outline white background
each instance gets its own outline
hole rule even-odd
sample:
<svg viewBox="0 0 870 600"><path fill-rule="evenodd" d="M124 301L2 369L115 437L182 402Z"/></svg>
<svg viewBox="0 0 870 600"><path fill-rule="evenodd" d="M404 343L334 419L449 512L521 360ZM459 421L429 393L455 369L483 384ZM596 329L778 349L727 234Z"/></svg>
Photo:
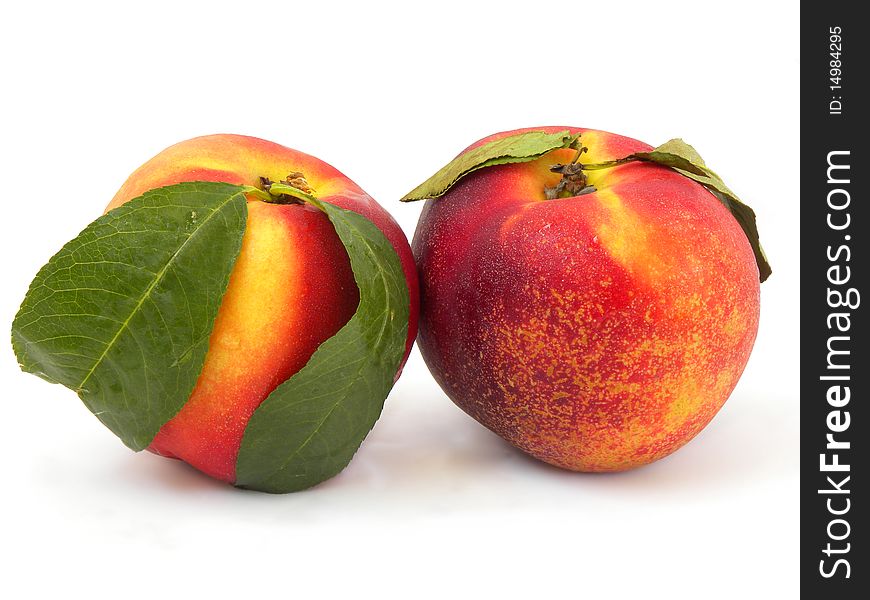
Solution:
<svg viewBox="0 0 870 600"><path fill-rule="evenodd" d="M0 344L2 493L0 500L0 596L26 598L82 592L91 598L219 597L508 598L794 598L798 583L798 385L799 14L790 2L433 2L246 2L3 3L0 13L0 180L3 184L1 326L7 329L32 277L54 252L99 214L130 171L169 144L198 135L225 131L259 136L314 154L345 172L392 212L411 238L421 207L396 201L469 143L493 132L530 125L574 125L609 130L653 143L683 136L755 211L775 274L762 288L762 324L752 358L736 391L709 427L676 455L631 473L595 476L563 472L528 459L467 417L440 392L415 349L374 430L348 469L317 489L284 497L245 492L214 482L179 463L128 450L88 412L72 392L19 372L8 341Z"/></svg>

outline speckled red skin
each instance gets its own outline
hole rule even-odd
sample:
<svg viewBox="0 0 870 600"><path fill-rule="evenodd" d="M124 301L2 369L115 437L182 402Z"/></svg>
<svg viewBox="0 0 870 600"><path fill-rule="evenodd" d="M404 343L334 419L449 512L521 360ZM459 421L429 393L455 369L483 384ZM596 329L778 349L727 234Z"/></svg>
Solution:
<svg viewBox="0 0 870 600"><path fill-rule="evenodd" d="M759 274L749 242L733 217L704 187L665 167L640 162L588 174L599 191L578 197L546 201L543 190L560 179L547 168L555 162L570 162L575 152L561 149L531 163L490 167L466 176L441 199L426 201L412 245L421 275L422 302L419 347L432 374L450 398L469 415L522 450L552 465L579 471L620 471L649 463L670 454L694 437L713 417L731 393L745 367L757 332L759 312ZM651 148L642 142L604 132L561 127L535 129L576 132L590 149L583 162L601 162ZM479 141L476 145L514 132L505 132Z"/></svg>
<svg viewBox="0 0 870 600"><path fill-rule="evenodd" d="M163 426L148 449L160 455L181 459L211 476L231 483L235 481L235 462L246 425L256 408L276 387L303 367L320 344L335 334L353 315L360 299L346 251L325 214L313 206L268 204L249 196L246 232L209 341L205 364L190 398L177 415ZM166 149L134 171L105 210L109 210L151 189L185 181L218 181L259 186L261 176L278 181L294 172L302 172L320 199L361 214L373 222L391 242L402 263L410 296L410 319L405 355L396 374L397 379L417 334L419 291L416 269L408 242L398 225L384 209L353 182L331 166L315 157L257 138L234 135L212 135L187 140Z"/></svg>

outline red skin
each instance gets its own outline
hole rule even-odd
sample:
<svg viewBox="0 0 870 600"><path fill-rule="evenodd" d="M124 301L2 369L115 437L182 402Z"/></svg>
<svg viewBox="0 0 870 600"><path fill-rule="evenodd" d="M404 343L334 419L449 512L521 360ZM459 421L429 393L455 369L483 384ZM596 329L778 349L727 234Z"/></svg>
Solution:
<svg viewBox="0 0 870 600"><path fill-rule="evenodd" d="M412 245L421 275L422 297L419 346L430 371L450 398L468 414L522 450L548 463L578 471L613 471L629 469L664 457L690 440L712 419L734 388L748 360L757 331L759 312L759 274L749 242L734 218L704 187L669 169L648 163L634 163L588 174L599 191L578 197L546 201L543 190L561 177L547 170L555 162L570 162L575 151L561 149L530 163L490 167L466 176L441 199L426 201ZM552 132L572 129L591 150L582 159L589 163L619 158L651 147L639 141L603 132L563 127L534 128ZM517 132L504 132L476 144Z"/></svg>
<svg viewBox="0 0 870 600"><path fill-rule="evenodd" d="M360 299L346 251L326 215L313 206L268 204L251 197L248 201L248 220L239 256L236 262L211 335L205 363L192 395L178 414L161 428L149 448L152 452L185 461L213 477L233 483L239 446L248 420L260 403L280 384L302 368L320 344L334 335L353 315ZM257 138L233 135L211 135L185 141L164 150L133 173L108 206L107 211L153 188L188 181L216 181L259 186L261 176L278 181L297 171L302 172L320 199L361 214L373 222L391 242L401 261L410 295L410 319L405 354L396 374L398 378L416 336L419 307L419 293L416 269L406 237L392 217L359 187L333 167L309 155Z"/></svg>

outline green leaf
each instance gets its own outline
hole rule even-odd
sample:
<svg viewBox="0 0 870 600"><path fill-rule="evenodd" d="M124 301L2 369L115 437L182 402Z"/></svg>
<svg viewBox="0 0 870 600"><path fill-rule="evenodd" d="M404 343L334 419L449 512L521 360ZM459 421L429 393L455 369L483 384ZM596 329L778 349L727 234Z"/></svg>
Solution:
<svg viewBox="0 0 870 600"><path fill-rule="evenodd" d="M409 314L409 296L400 261L393 247L377 227L361 215L309 197L305 200L325 211L348 253L360 296L357 312L337 334L322 344L304 367L272 392L253 414L246 428L237 460L236 485L268 492L283 493L307 488L334 476L346 466L378 418L404 353Z"/></svg>
<svg viewBox="0 0 870 600"><path fill-rule="evenodd" d="M707 167L703 160L694 148L680 139L673 139L649 152L641 152L630 155L638 159L663 165L674 169L683 175L704 185L732 214L738 222L746 235L754 252L759 271L759 278L762 283L771 275L772 271L760 242L754 211L734 194L717 174Z"/></svg>
<svg viewBox="0 0 870 600"><path fill-rule="evenodd" d="M161 426L174 416L187 400L202 368L215 318L241 245L247 217L245 190L240 186L218 183L185 183L152 190L97 219L49 260L33 281L12 326L12 346L22 369L75 390L88 408L129 447L138 451L148 446Z"/></svg>
<svg viewBox="0 0 870 600"><path fill-rule="evenodd" d="M403 197L400 201L407 202L430 198L437 198L443 195L461 178L479 169L502 164L530 162L553 150L570 147L576 138L566 130L558 133L547 133L539 131L532 131L511 135L482 145L458 156L419 186Z"/></svg>
<svg viewBox="0 0 870 600"><path fill-rule="evenodd" d="M706 168L706 164L702 158L693 147L685 142L680 138L675 138L668 141L649 152L638 152L633 155L640 158L663 164L668 161L674 163L668 165L699 173L703 173Z"/></svg>

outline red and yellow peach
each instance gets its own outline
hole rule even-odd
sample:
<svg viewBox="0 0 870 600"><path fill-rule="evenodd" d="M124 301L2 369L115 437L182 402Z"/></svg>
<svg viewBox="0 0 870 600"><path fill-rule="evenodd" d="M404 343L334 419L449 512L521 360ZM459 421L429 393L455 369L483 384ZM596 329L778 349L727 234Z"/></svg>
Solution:
<svg viewBox="0 0 870 600"><path fill-rule="evenodd" d="M548 167L573 160L574 149L555 150L532 162L488 167L464 177L441 198L427 201L412 244L421 275L422 305L419 344L429 369L450 398L467 413L520 449L548 463L579 471L619 471L649 463L674 452L704 428L731 394L749 358L759 320L759 272L747 237L729 211L703 186L666 167L639 162L588 172L589 181L598 191L580 196L547 200L544 190L560 180ZM582 162L597 163L652 149L640 141L600 131L552 127L536 130L579 133L588 151ZM504 132L477 142L473 147L516 132Z"/></svg>
<svg viewBox="0 0 870 600"><path fill-rule="evenodd" d="M317 208L303 204L270 204L249 196L247 224L241 248L215 321L204 366L191 396L179 413L162 427L148 449L156 453L183 460L211 476L231 483L235 481L235 463L245 427L256 408L276 387L303 367L319 345L337 332L353 315L360 299L347 254L329 219ZM192 139L169 147L137 169L122 186L106 209L110 210L151 189L182 182L209 181L261 186L261 177L280 182L292 173L301 173L319 199L356 212L371 220L391 242L401 261L410 295L410 318L404 364L417 333L418 289L416 270L406 237L391 216L358 186L327 163L306 154L260 139L236 135L212 135Z"/></svg>

